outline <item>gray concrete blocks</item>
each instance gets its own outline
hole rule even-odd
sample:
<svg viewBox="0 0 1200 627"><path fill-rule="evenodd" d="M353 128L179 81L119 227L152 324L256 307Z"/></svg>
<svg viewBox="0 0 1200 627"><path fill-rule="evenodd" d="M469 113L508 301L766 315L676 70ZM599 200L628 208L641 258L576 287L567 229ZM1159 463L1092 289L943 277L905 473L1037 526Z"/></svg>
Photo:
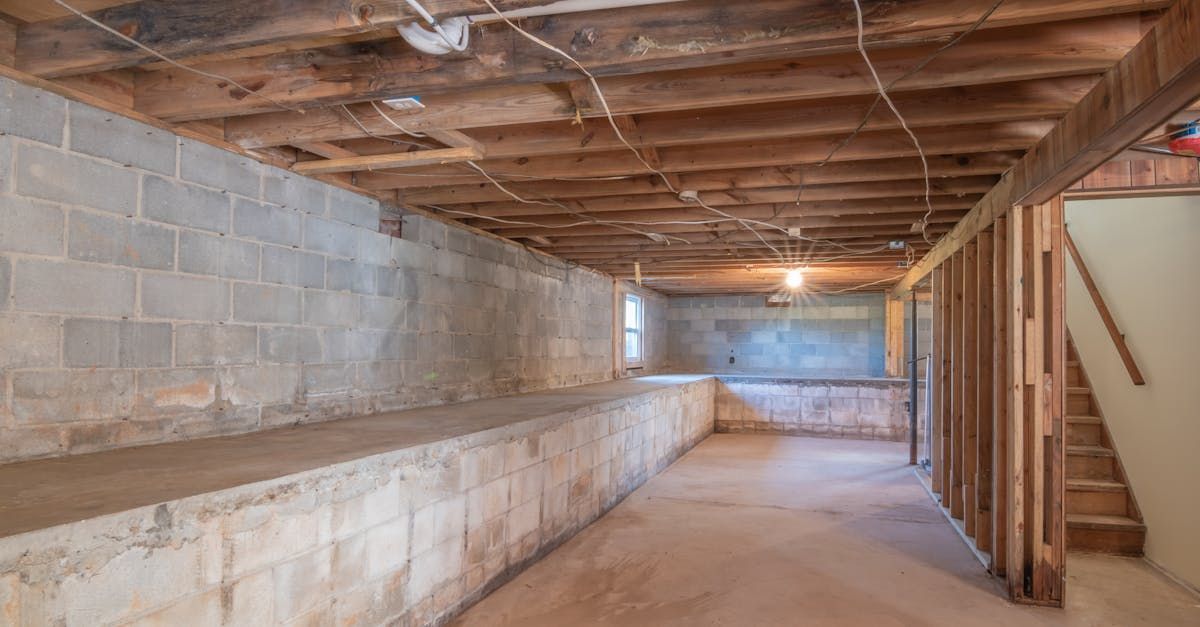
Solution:
<svg viewBox="0 0 1200 627"><path fill-rule="evenodd" d="M110 160L123 165L132 166L170 176L175 174L176 167L176 136L168 131L151 126L93 107L76 102L70 102L70 150Z"/></svg>
<svg viewBox="0 0 1200 627"><path fill-rule="evenodd" d="M303 323L309 325L351 327L356 324L359 314L359 298L352 294L323 291L305 290L304 295L304 310Z"/></svg>
<svg viewBox="0 0 1200 627"><path fill-rule="evenodd" d="M0 127L5 133L57 146L61 146L66 114L66 99L47 91L31 89L7 78L0 78Z"/></svg>
<svg viewBox="0 0 1200 627"><path fill-rule="evenodd" d="M220 321L228 319L230 306L229 282L210 278L155 273L142 275L141 284L141 310L143 315L153 318Z"/></svg>
<svg viewBox="0 0 1200 627"><path fill-rule="evenodd" d="M142 216L148 219L175 225L211 231L218 233L228 233L230 229L230 200L227 194L197 186L155 176L144 176L143 181L142 204Z"/></svg>
<svg viewBox="0 0 1200 627"><path fill-rule="evenodd" d="M259 276L259 245L246 241L192 231L184 230L179 233L179 268L181 272L212 275L227 278L250 280L257 280Z"/></svg>
<svg viewBox="0 0 1200 627"><path fill-rule="evenodd" d="M300 327L262 327L259 335L260 355L264 362L277 363L317 363L322 361L322 352L319 333L316 329Z"/></svg>
<svg viewBox="0 0 1200 627"><path fill-rule="evenodd" d="M125 217L109 216L81 211L71 211L68 240L68 256L73 259L112 265L167 270L174 269L176 237L175 230L153 223L140 221Z"/></svg>
<svg viewBox="0 0 1200 627"><path fill-rule="evenodd" d="M0 369L31 368L52 368L59 365L60 323L56 317L18 314L0 314Z"/></svg>
<svg viewBox="0 0 1200 627"><path fill-rule="evenodd" d="M180 176L185 180L201 184L218 189L253 198L259 198L261 183L261 164L249 157L237 154L197 141L185 138L180 138Z"/></svg>
<svg viewBox="0 0 1200 627"><path fill-rule="evenodd" d="M257 327L244 325L188 324L181 324L176 327L175 344L176 366L197 366L242 365L255 363L257 356Z"/></svg>
<svg viewBox="0 0 1200 627"><path fill-rule="evenodd" d="M261 261L261 279L263 282L321 289L325 287L326 258L320 255L271 246L263 246Z"/></svg>
<svg viewBox="0 0 1200 627"><path fill-rule="evenodd" d="M91 264L34 259L20 259L13 264L14 309L35 312L97 315L104 316L132 316L134 309L136 275L131 271Z"/></svg>
<svg viewBox="0 0 1200 627"><path fill-rule="evenodd" d="M249 322L288 324L298 324L301 320L301 290L293 288L271 285L243 283L238 282L233 285L233 318L238 321Z"/></svg>
<svg viewBox="0 0 1200 627"><path fill-rule="evenodd" d="M263 166L264 174L263 199L269 203L297 211L317 215L325 215L327 211L326 199L330 186L316 180L297 174L269 166ZM370 228L378 228L377 223Z"/></svg>
<svg viewBox="0 0 1200 627"><path fill-rule="evenodd" d="M24 196L68 204L84 206L128 216L137 213L137 172L104 163L91 158L62 152L58 150L34 145L18 145L17 152L16 192ZM64 176L63 172L69 172L71 176Z"/></svg>
<svg viewBox="0 0 1200 627"><path fill-rule="evenodd" d="M233 232L240 236L286 246L297 247L302 243L302 214L296 210L236 197L233 204Z"/></svg>
<svg viewBox="0 0 1200 627"><path fill-rule="evenodd" d="M317 252L344 257L352 258L356 256L359 232L356 228L346 224L309 215L304 218L304 248Z"/></svg>
<svg viewBox="0 0 1200 627"><path fill-rule="evenodd" d="M14 416L13 380L19 373L58 372L57 383L36 394L25 380L20 428L0 426L0 462L240 431L416 405L434 404L607 379L611 376L611 281L593 273L536 261L518 248L423 217L405 216L402 239L378 232L379 202L88 106L1 79L0 88L13 97L0 101L0 400L0 416ZM95 391L100 381L133 382L135 399L115 399ZM73 376L90 369L119 373L117 380Z"/></svg>
<svg viewBox="0 0 1200 627"><path fill-rule="evenodd" d="M0 250L52 256L61 256L63 252L64 225L65 217L64 212L59 205L18 197L0 196Z"/></svg>
<svg viewBox="0 0 1200 627"><path fill-rule="evenodd" d="M65 366L83 368L141 368L170 366L172 359L172 329L169 323L146 323L142 322L71 318L63 322L63 360Z"/></svg>
<svg viewBox="0 0 1200 627"><path fill-rule="evenodd" d="M373 231L378 231L381 209L378 201L344 189L328 185L328 217Z"/></svg>
<svg viewBox="0 0 1200 627"><path fill-rule="evenodd" d="M102 370L19 371L12 374L12 413L18 424L112 420L131 416L134 402L134 375L131 370Z"/></svg>

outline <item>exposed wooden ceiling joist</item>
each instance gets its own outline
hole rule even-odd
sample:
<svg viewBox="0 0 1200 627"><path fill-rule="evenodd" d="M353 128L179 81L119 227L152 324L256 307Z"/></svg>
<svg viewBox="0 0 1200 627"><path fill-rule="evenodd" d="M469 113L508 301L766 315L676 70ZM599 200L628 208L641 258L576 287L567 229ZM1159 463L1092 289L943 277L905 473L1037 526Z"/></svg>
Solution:
<svg viewBox="0 0 1200 627"><path fill-rule="evenodd" d="M1061 192L1195 100L1200 96L1200 14L1200 0L1178 0L1136 46L1118 63L1105 74L1102 79L972 210L946 238L916 264L894 288L895 295L902 295L955 251L1015 205L1042 203Z"/></svg>

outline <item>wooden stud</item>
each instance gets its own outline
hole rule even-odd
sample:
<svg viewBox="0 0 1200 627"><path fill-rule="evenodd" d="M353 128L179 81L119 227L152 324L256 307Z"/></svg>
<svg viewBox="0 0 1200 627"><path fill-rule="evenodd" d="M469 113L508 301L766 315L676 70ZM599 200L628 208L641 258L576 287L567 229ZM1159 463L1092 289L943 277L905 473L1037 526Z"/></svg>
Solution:
<svg viewBox="0 0 1200 627"><path fill-rule="evenodd" d="M961 423L963 428L962 439L964 530L967 536L974 536L978 517L976 493L978 446L977 432L978 428L977 386L978 356L978 241L967 242L963 249L962 314L962 366L960 370L962 395L960 401Z"/></svg>
<svg viewBox="0 0 1200 627"><path fill-rule="evenodd" d="M994 365L992 382L993 454L992 538L991 547L991 573L997 576L1005 576L1008 560L1009 502L1008 445L1009 433L1008 410L1010 399L1010 392L1008 388L1010 351L1009 324L1009 265L1008 218L1002 215L994 224L993 309L993 345Z"/></svg>
<svg viewBox="0 0 1200 627"><path fill-rule="evenodd" d="M953 377L954 336L953 327L954 295L953 289L956 279L955 265L952 258L943 263L941 334L943 347L940 363L939 383L942 390L941 416L942 420L941 441L940 445L943 463L941 468L942 482L941 503L943 507L950 508L950 496L953 491L952 469L953 463L953 449L952 445L954 408Z"/></svg>
<svg viewBox="0 0 1200 627"><path fill-rule="evenodd" d="M928 439L932 489L934 493L941 494L943 489L941 468L943 464L941 445L942 417L942 405L944 401L944 391L941 383L942 357L944 349L941 329L942 325L942 310L944 267L935 268L932 275L931 300L932 319L931 324L931 353L929 359L930 367L926 385L930 392L930 419Z"/></svg>
<svg viewBox="0 0 1200 627"><path fill-rule="evenodd" d="M887 377L903 377L905 370L904 364L905 350L905 302L901 300L888 298L885 304L885 347L886 351L885 372Z"/></svg>
<svg viewBox="0 0 1200 627"><path fill-rule="evenodd" d="M993 469L993 405L992 401L993 383L993 289L994 267L993 230L982 231L977 238L978 246L977 312L976 406L977 441L976 488L976 547L983 552L990 552L992 544L992 495L994 482Z"/></svg>
<svg viewBox="0 0 1200 627"><path fill-rule="evenodd" d="M964 515L964 450L965 442L963 404L965 378L964 345L964 293L965 253L961 249L952 256L953 277L952 286L953 300L951 316L951 366L952 370L951 381L952 386L951 461L950 510L952 517L962 519Z"/></svg>

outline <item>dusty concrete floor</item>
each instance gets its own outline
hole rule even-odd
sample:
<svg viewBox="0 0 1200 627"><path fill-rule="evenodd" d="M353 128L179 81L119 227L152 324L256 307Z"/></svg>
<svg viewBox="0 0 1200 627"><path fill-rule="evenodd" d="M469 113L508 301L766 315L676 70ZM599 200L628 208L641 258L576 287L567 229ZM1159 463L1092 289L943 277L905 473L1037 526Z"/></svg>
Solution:
<svg viewBox="0 0 1200 627"><path fill-rule="evenodd" d="M746 435L715 435L637 491L606 516L460 616L458 625L999 625L1200 625L1200 602L1138 560L1070 554L1066 611L1010 605L935 507L907 465L907 450L904 444Z"/></svg>

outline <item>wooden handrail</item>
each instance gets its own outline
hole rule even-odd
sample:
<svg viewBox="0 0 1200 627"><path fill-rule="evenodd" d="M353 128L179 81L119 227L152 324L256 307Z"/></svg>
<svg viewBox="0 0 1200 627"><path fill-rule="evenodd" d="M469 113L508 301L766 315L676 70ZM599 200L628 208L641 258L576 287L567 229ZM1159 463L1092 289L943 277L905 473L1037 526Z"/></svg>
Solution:
<svg viewBox="0 0 1200 627"><path fill-rule="evenodd" d="M1111 313L1097 287L1085 263L1069 232L1065 227L1063 231L1065 243L1086 287L1134 385L1145 385L1145 380L1128 347L1124 336L1119 330Z"/></svg>

